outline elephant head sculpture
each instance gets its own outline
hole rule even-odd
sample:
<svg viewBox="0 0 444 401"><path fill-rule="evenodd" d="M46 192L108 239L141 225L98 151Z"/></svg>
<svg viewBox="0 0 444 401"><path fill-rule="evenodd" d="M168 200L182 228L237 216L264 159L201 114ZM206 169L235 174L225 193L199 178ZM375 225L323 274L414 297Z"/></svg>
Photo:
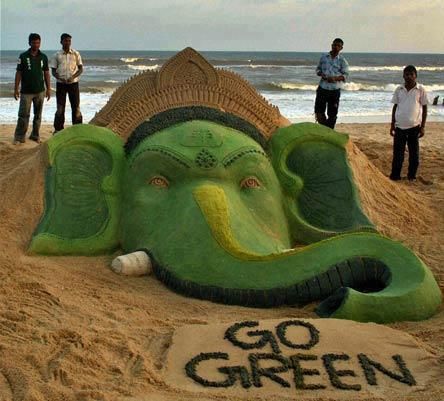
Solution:
<svg viewBox="0 0 444 401"><path fill-rule="evenodd" d="M125 253L142 250L149 254L154 264L155 275L171 289L186 295L218 302L263 307L285 304L296 305L321 300L317 310L319 315L363 321L385 322L426 319L435 312L441 301L440 291L430 271L417 256L404 246L379 234L362 211L347 160L345 147L348 137L318 125L306 123L280 128L265 142L253 128L239 118L223 119L228 114L204 108L194 108L193 116L185 119L175 118L180 109L163 112L136 128L126 143L110 129L89 125L80 125L65 129L48 141L48 164L45 194L45 211L31 242L30 251L42 254L76 254L89 255L110 252L120 247Z"/></svg>

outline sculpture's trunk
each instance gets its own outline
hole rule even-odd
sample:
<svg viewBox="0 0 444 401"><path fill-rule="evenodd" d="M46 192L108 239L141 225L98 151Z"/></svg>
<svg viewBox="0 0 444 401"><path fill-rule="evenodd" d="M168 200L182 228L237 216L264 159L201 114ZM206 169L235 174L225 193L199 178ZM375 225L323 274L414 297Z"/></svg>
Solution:
<svg viewBox="0 0 444 401"><path fill-rule="evenodd" d="M399 320L418 320L432 315L440 302L440 292L431 274L413 253L400 244L373 233L359 233L343 235L301 248L265 255L260 255L244 249L239 245L231 231L227 203L223 190L215 186L205 186L195 190L194 195L208 225L215 246L208 250L209 254L202 258L200 263L190 262L186 252L178 258L154 254L156 275L170 287L182 293L213 301L259 307L310 302L319 299L326 299L317 310L320 315L364 321L385 322ZM422 309L418 310L417 303L420 298L423 305ZM383 311L391 311L386 316Z"/></svg>

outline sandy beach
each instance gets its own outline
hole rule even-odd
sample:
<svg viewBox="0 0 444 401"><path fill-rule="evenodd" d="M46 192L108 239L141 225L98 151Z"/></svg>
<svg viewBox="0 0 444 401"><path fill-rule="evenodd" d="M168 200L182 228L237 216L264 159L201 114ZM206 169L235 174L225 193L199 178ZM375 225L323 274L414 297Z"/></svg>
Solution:
<svg viewBox="0 0 444 401"><path fill-rule="evenodd" d="M115 255L92 257L52 257L27 255L27 245L43 211L44 163L40 145L30 141L16 146L11 143L15 126L0 124L0 281L0 400L54 401L121 400L131 401L245 400L245 395L231 396L211 395L201 396L174 388L165 382L163 374L168 349L175 330L184 325L232 322L238 320L280 319L289 317L316 318L313 303L299 309L291 307L260 309L222 305L181 296L168 289L153 276L136 277L119 277L108 268ZM420 143L420 163L417 182L405 180L394 183L387 178L391 164L392 141L387 124L339 124L335 130L349 134L353 143L348 146L349 161L353 169L364 209L380 232L407 245L429 266L443 291L444 283L444 123L430 122ZM440 311L428 321L395 323L387 326L412 335L421 347L425 348L444 364L444 312L442 306ZM356 394L356 401L438 401L444 399L443 384L438 382L413 397L404 397L397 399ZM44 124L40 132L43 143L51 137L52 127ZM282 396L281 401L295 398ZM251 400L266 399L254 396ZM325 401L330 398L316 398Z"/></svg>

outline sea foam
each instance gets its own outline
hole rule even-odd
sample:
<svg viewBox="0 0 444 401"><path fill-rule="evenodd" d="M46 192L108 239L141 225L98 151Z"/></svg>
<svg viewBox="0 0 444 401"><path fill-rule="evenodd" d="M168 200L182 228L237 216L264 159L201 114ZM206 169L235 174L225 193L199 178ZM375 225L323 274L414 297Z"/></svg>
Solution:
<svg viewBox="0 0 444 401"><path fill-rule="evenodd" d="M155 70L159 68L159 64L154 64L156 65L128 65L128 69L129 68L133 70L142 71L151 70Z"/></svg>
<svg viewBox="0 0 444 401"><path fill-rule="evenodd" d="M405 66L350 66L348 71L401 71L403 70ZM417 70L420 71L444 71L444 67L438 66L434 67L428 66L416 66Z"/></svg>
<svg viewBox="0 0 444 401"><path fill-rule="evenodd" d="M139 60L140 59L136 57L130 58L122 58L124 57L120 58L120 60L126 63L133 63Z"/></svg>
<svg viewBox="0 0 444 401"><path fill-rule="evenodd" d="M383 92L392 92L402 83L391 83L383 85L375 85L353 82L347 82L343 84L342 89L349 92L358 91ZM273 88L284 90L292 90L311 91L315 91L319 85L313 85L300 83L288 82L271 82L270 85ZM427 92L441 91L444 90L444 85L436 84L430 85L423 85Z"/></svg>

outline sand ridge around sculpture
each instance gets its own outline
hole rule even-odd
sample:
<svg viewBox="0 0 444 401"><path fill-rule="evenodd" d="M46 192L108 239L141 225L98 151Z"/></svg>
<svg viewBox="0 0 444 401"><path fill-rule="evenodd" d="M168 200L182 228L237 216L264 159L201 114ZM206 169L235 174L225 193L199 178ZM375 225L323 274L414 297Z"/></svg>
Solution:
<svg viewBox="0 0 444 401"><path fill-rule="evenodd" d="M246 320L301 318L315 318L312 304L300 309L285 307L270 309L256 309L215 304L177 295L153 277L128 278L115 275L108 266L115 255L92 257L58 257L28 256L25 250L43 211L43 189L45 162L39 145L29 141L25 145L12 146L13 125L1 125L0 130L0 249L1 300L0 313L0 394L7 400L195 400L196 394L172 388L164 379L163 371L174 330L184 325L219 323ZM442 123L428 123L425 137L421 141L421 158L418 181L393 183L386 178L391 163L391 142L386 124L337 125L337 131L350 133L354 144L348 147L349 161L353 169L364 210L382 233L403 243L415 251L430 268L442 290L444 286L444 229L442 211L444 207L444 140ZM441 307L437 315L427 321L397 323L388 326L412 335L421 347L433 354L444 364L444 315ZM444 397L441 383L435 382L427 389L401 400L438 400ZM240 393L230 396L205 394L205 400L240 400L246 398ZM375 396L357 395L358 400L397 400ZM51 135L51 127L43 126L42 137L45 142ZM267 399L260 395L248 399ZM281 400L293 399L282 395Z"/></svg>

